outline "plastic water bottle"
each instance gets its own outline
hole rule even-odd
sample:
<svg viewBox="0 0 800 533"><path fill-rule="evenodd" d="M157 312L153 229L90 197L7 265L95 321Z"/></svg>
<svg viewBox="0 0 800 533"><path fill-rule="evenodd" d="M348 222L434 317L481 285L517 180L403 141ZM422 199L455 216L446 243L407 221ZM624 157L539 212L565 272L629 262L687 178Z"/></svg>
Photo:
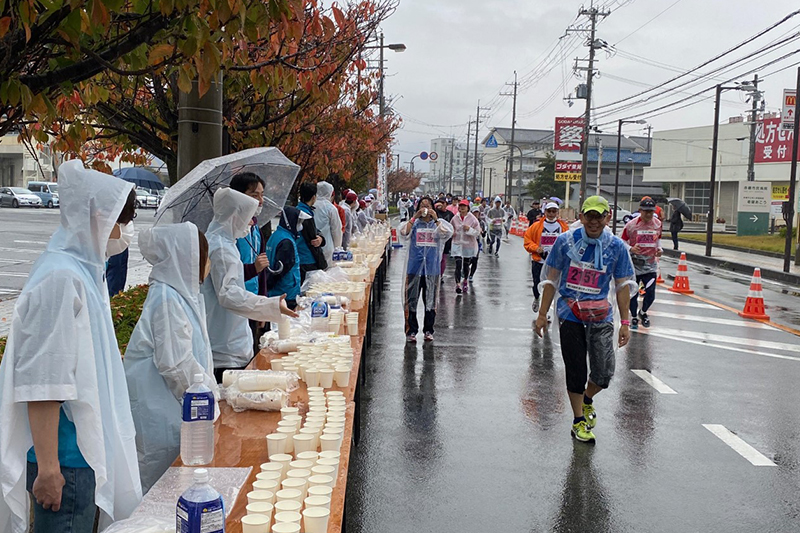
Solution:
<svg viewBox="0 0 800 533"><path fill-rule="evenodd" d="M211 462L214 456L214 429L213 424L215 409L215 399L212 391L204 385L204 374L194 374L193 383L186 392L183 399L180 452L182 463L187 466L205 465Z"/></svg>
<svg viewBox="0 0 800 533"><path fill-rule="evenodd" d="M193 474L194 484L185 491L179 499L176 508L176 533L225 533L225 515L224 504L221 496L209 483L209 474L207 469L196 469Z"/></svg>

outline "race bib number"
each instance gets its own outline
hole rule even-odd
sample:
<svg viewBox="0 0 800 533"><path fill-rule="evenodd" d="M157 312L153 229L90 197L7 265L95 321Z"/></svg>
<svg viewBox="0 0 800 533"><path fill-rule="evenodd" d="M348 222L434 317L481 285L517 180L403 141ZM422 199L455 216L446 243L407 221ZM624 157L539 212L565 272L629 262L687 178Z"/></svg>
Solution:
<svg viewBox="0 0 800 533"><path fill-rule="evenodd" d="M425 228L418 228L416 231L416 246L421 247L436 247L435 234L434 235L435 229Z"/></svg>
<svg viewBox="0 0 800 533"><path fill-rule="evenodd" d="M558 234L542 234L540 244L544 248L549 248L553 246L558 238Z"/></svg>
<svg viewBox="0 0 800 533"><path fill-rule="evenodd" d="M602 277L605 273L605 266L603 270L595 269L592 263L572 261L567 274L566 287L569 289L588 294L598 294L601 292L600 283Z"/></svg>
<svg viewBox="0 0 800 533"><path fill-rule="evenodd" d="M492 219L492 225L497 226L501 226L503 223L503 219L501 218L495 218L497 219Z"/></svg>
<svg viewBox="0 0 800 533"><path fill-rule="evenodd" d="M639 247L644 248L654 248L657 246L658 236L657 231L653 230L639 230L637 234L636 242Z"/></svg>

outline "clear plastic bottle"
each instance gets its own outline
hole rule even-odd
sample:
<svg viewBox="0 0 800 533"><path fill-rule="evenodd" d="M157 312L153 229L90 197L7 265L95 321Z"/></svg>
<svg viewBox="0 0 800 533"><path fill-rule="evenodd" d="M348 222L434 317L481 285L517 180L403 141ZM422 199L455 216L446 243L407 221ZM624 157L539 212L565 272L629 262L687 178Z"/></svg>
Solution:
<svg viewBox="0 0 800 533"><path fill-rule="evenodd" d="M207 469L196 469L193 474L194 484L185 491L179 499L176 508L176 533L225 533L225 514L224 503L221 496L209 483L209 474Z"/></svg>
<svg viewBox="0 0 800 533"><path fill-rule="evenodd" d="M213 460L214 454L214 428L213 423L215 411L215 399L212 391L204 385L204 374L194 374L193 383L186 392L183 399L180 452L182 462L186 466L193 466L209 464Z"/></svg>

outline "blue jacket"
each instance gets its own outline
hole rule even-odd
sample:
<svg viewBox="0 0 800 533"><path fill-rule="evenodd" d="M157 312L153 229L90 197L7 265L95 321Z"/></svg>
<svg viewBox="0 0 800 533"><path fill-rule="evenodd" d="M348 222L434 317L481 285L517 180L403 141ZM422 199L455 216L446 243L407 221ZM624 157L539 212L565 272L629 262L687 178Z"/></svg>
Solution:
<svg viewBox="0 0 800 533"><path fill-rule="evenodd" d="M305 265L316 264L316 260L302 235L296 234L295 238L297 246L297 250L299 257L299 264ZM301 210L314 217L314 212L312 207L302 202L298 202L297 209Z"/></svg>
<svg viewBox="0 0 800 533"><path fill-rule="evenodd" d="M272 269L278 269L278 261L283 265L280 274L270 274L267 282L268 290L268 296L279 296L285 293L287 301L295 301L300 293L300 262L297 241L297 234L296 227L299 216L299 210L292 207L285 207L279 226L267 242L266 251Z"/></svg>
<svg viewBox="0 0 800 533"><path fill-rule="evenodd" d="M236 240L236 245L241 257L242 263L246 265L255 263L258 253L261 249L262 236L257 225L253 225L250 229L248 236ZM245 281L245 288L250 292L254 294L259 294L259 276L257 275Z"/></svg>

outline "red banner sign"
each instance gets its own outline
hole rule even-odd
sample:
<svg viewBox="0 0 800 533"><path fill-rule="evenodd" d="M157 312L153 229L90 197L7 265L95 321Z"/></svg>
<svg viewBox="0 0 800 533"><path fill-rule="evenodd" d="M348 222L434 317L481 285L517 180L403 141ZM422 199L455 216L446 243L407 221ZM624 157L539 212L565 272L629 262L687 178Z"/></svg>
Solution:
<svg viewBox="0 0 800 533"><path fill-rule="evenodd" d="M554 151L558 152L561 151L579 151L581 146L581 141L583 136L584 120L582 117L556 117L554 139Z"/></svg>
<svg viewBox="0 0 800 533"><path fill-rule="evenodd" d="M792 150L792 142L794 138L794 132L790 130L786 130L781 127L781 119L777 118L773 118L759 121L756 127L756 146L755 163L784 162L791 162Z"/></svg>
<svg viewBox="0 0 800 533"><path fill-rule="evenodd" d="M581 173L582 165L582 161L557 161L555 164L555 172L557 173L561 172L574 173Z"/></svg>

